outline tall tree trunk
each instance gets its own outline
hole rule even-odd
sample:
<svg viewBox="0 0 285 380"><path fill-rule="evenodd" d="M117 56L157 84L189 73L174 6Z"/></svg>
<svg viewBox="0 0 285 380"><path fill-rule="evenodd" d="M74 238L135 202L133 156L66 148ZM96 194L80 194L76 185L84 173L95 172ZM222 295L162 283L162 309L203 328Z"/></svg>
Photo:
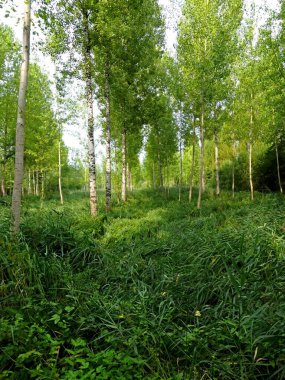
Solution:
<svg viewBox="0 0 285 380"><path fill-rule="evenodd" d="M219 196L220 194L220 186L219 169L219 163L218 138L218 133L216 128L214 133L215 147L215 167L216 185L216 195Z"/></svg>
<svg viewBox="0 0 285 380"><path fill-rule="evenodd" d="M62 175L61 158L61 131L60 133L58 147L58 182L60 198L60 203L63 205L64 202L62 188Z"/></svg>
<svg viewBox="0 0 285 380"><path fill-rule="evenodd" d="M283 189L282 187L280 171L279 158L278 146L276 141L275 140L275 145L276 159L277 167L278 181L280 193L283 193Z"/></svg>
<svg viewBox="0 0 285 380"><path fill-rule="evenodd" d="M14 235L18 235L20 228L21 198L22 192L22 187L24 171L24 136L25 120L26 98L26 94L28 81L28 77L30 53L30 38L31 16L31 0L24 0L24 14L23 37L23 46L22 61L20 77L20 82L18 100L18 111L17 115L16 138L15 164L14 181L12 200L12 231Z"/></svg>
<svg viewBox="0 0 285 380"><path fill-rule="evenodd" d="M111 152L111 131L110 108L110 90L109 67L109 62L107 62L105 68L105 95L106 117L106 201L105 208L106 206L106 211L109 212L111 208Z"/></svg>
<svg viewBox="0 0 285 380"><path fill-rule="evenodd" d="M90 211L92 216L97 216L97 199L96 176L95 147L94 140L94 126L93 103L92 73L91 45L90 36L88 15L87 11L82 11L83 19L83 23L85 34L84 60L85 72L86 96L87 105L88 127L88 146L89 168L89 179L90 201Z"/></svg>
<svg viewBox="0 0 285 380"><path fill-rule="evenodd" d="M193 132L193 136L192 153L192 159L191 166L190 177L189 194L189 202L193 201L192 200L193 188L193 178L194 174L195 160L195 149L196 141L195 126L194 124Z"/></svg>
<svg viewBox="0 0 285 380"><path fill-rule="evenodd" d="M127 180L127 176L126 153L126 130L124 127L122 130L122 202L125 203L126 201L126 192Z"/></svg>
<svg viewBox="0 0 285 380"><path fill-rule="evenodd" d="M182 147L181 137L180 135L179 146L179 152L180 162L179 179L179 203L181 200L182 184L183 167L182 149Z"/></svg>
<svg viewBox="0 0 285 380"><path fill-rule="evenodd" d="M201 199L203 190L204 176L204 105L202 105L201 119L200 130L200 176L199 191L197 203L197 208L200 209L201 207Z"/></svg>

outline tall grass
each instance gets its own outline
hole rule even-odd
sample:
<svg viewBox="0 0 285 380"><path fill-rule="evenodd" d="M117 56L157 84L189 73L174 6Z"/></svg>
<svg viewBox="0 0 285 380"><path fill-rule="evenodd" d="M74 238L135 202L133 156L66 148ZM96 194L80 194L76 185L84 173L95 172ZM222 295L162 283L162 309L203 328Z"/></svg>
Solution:
<svg viewBox="0 0 285 380"><path fill-rule="evenodd" d="M173 189L170 195L141 191L133 195L126 206L116 206L108 216L103 213L95 220L89 217L87 200L78 194L63 207L59 206L52 200L41 206L34 201L26 200L21 241L17 246L7 238L8 208L1 207L0 258L1 274L0 378L19 379L198 379L281 379L285 377L285 257L284 222L285 206L283 198L273 195L259 195L253 204L244 194L233 200L227 195L215 200L207 197L200 212L186 201L177 202L177 195Z"/></svg>

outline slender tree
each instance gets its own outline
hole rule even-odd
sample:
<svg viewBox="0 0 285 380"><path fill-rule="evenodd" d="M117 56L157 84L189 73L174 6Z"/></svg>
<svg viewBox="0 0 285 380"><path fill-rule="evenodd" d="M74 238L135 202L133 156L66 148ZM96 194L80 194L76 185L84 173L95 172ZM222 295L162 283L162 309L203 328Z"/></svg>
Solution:
<svg viewBox="0 0 285 380"><path fill-rule="evenodd" d="M31 0L25 0L24 3L23 36L23 45L22 62L20 78L20 83L18 101L18 112L17 116L16 139L15 162L15 169L12 202L12 230L15 235L19 233L20 227L21 200L24 169L24 142L25 120L26 98L26 94L28 81L28 77L30 54L30 40L31 18Z"/></svg>
<svg viewBox="0 0 285 380"><path fill-rule="evenodd" d="M111 103L110 94L110 82L109 63L107 59L105 69L105 96L106 118L106 211L109 212L111 208L111 197L112 193L111 178L111 125L111 120L110 101Z"/></svg>
<svg viewBox="0 0 285 380"><path fill-rule="evenodd" d="M200 181L197 207L200 208L202 195L205 187L205 177L204 156L205 150L204 146L206 137L211 134L215 118L220 105L225 102L226 91L225 82L227 77L229 76L233 53L232 49L235 44L237 33L237 29L240 24L242 15L242 1L238 1L228 0L222 4L219 0L188 0L184 3L181 22L179 26L179 37L178 56L182 74L185 85L185 93L190 103L196 102L195 107L199 116L200 122L199 128L200 148ZM216 171L217 185L217 191L219 194L218 130L216 125L215 134Z"/></svg>
<svg viewBox="0 0 285 380"><path fill-rule="evenodd" d="M85 90L85 98L87 109L88 143L89 182L90 202L90 211L92 216L97 216L96 168L95 157L94 128L94 114L93 110L94 96L94 86L93 69L94 65L93 56L93 52L96 30L95 26L97 1L85 0L67 1L55 0L52 8L46 0L39 12L48 31L49 37L48 49L54 58L58 60L58 67L66 77L79 78L84 82ZM67 52L70 58L68 62L62 58Z"/></svg>

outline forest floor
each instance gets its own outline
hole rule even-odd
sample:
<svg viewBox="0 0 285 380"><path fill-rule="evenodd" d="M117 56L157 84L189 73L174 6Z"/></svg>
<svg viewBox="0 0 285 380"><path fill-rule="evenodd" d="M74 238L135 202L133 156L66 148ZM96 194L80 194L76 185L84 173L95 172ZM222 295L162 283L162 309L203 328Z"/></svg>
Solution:
<svg viewBox="0 0 285 380"><path fill-rule="evenodd" d="M138 191L131 194L125 206L115 205L109 216L102 212L96 220L90 217L87 197L80 193L69 195L63 207L54 199L40 201L33 197L24 198L22 231L19 244L9 239L9 198L0 201L0 379L154 379L232 379L285 379L285 198L274 194L257 194L254 202L250 202L248 194L237 194L235 200L226 194L217 199L205 196L201 211L187 201L187 193L182 194L186 200L178 203L176 190L172 189L170 195L148 191ZM103 210L103 196L99 204Z"/></svg>

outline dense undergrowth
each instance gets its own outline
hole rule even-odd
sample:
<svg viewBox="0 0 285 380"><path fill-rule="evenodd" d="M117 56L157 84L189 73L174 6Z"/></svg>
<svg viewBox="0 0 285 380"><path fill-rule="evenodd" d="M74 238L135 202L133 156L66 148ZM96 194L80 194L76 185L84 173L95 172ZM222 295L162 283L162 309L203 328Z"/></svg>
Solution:
<svg viewBox="0 0 285 380"><path fill-rule="evenodd" d="M281 379L285 376L285 198L275 195L258 195L254 202L250 202L247 195L239 194L235 200L226 195L218 199L205 198L201 212L185 200L179 204L175 191L171 195L142 191L132 194L126 206L114 205L113 211L107 216L102 212L94 221L88 215L88 200L81 194L73 194L63 207L55 200L41 202L33 198L24 199L21 243L16 244L8 238L9 214L9 199L0 203L0 287L1 307L0 334L0 379L203 379Z"/></svg>

